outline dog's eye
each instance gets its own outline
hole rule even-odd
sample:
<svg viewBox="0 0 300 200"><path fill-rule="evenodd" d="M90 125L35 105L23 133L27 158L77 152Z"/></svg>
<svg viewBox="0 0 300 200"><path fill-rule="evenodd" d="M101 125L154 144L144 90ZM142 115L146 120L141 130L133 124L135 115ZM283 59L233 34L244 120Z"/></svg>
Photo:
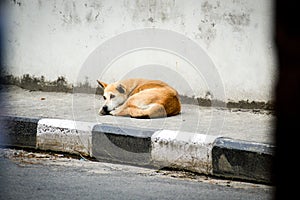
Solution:
<svg viewBox="0 0 300 200"><path fill-rule="evenodd" d="M106 100L106 98L107 97L103 96L103 99Z"/></svg>
<svg viewBox="0 0 300 200"><path fill-rule="evenodd" d="M112 94L110 95L110 99L114 98L116 96Z"/></svg>

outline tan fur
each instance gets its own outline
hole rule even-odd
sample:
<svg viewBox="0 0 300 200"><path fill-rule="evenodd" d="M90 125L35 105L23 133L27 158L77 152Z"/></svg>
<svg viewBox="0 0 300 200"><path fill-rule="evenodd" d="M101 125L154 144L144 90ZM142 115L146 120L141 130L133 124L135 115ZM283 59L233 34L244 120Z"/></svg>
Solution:
<svg viewBox="0 0 300 200"><path fill-rule="evenodd" d="M98 113L103 114L109 114L119 116L128 116L138 118L154 118L170 116L176 115L180 113L181 109L181 104L179 99L178 92L167 84L163 82L158 80L136 79L127 79L111 84L107 84L101 81L98 81L99 85L105 90L103 95L106 99L103 106Z"/></svg>

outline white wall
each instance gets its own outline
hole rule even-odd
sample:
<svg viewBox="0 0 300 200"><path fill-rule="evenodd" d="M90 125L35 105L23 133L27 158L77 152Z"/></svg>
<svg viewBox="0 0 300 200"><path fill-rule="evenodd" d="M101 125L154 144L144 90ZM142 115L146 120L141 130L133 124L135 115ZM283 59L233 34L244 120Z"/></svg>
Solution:
<svg viewBox="0 0 300 200"><path fill-rule="evenodd" d="M136 76L162 79L168 82L178 89L181 94L192 96L208 97L209 92L215 98L225 100L244 100L267 101L272 100L273 87L276 80L276 68L275 47L272 36L273 1L269 0L193 0L189 1L181 0L133 0L114 1L108 0L84 0L80 1L70 0L11 0L6 7L9 15L6 39L6 54L5 65L9 73L18 76L28 73L37 76L43 75L48 79L53 80L60 76L65 76L69 82L75 84L81 81L87 76L93 85L97 82L93 79L100 78L109 82L122 78Z"/></svg>

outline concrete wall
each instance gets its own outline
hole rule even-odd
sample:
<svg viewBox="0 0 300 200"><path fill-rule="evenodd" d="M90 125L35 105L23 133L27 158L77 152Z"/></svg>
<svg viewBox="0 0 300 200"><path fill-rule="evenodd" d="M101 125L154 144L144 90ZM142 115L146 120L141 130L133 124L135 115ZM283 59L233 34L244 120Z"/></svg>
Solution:
<svg viewBox="0 0 300 200"><path fill-rule="evenodd" d="M80 1L70 0L10 0L7 5L8 14L6 40L6 58L4 63L7 68L7 73L16 76L20 76L27 73L36 76L44 76L51 81L59 76L65 76L69 83L76 84L87 79L94 85L97 78L110 82L126 77L143 77L161 79L166 81L178 89L180 93L184 95L218 99L228 101L251 100L267 102L272 99L273 87L276 80L276 68L275 47L272 36L273 1L269 0L209 0L192 0L188 1L180 0L124 0L120 1L102 0L84 0Z"/></svg>

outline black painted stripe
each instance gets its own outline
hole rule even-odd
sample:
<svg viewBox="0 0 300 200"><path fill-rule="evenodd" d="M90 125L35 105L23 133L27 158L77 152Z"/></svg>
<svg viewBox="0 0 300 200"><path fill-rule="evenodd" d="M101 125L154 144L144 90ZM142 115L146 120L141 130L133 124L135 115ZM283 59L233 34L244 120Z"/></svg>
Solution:
<svg viewBox="0 0 300 200"><path fill-rule="evenodd" d="M1 145L4 146L9 146L28 147L35 148L36 146L36 141L37 127L39 119L34 118L14 117L6 116L2 116L0 117L1 125Z"/></svg>
<svg viewBox="0 0 300 200"><path fill-rule="evenodd" d="M272 165L274 157L275 146L271 145L258 143L239 140L235 140L227 138L217 138L214 143L212 150L213 174L219 176L239 179L248 180L259 182L272 183Z"/></svg>
<svg viewBox="0 0 300 200"><path fill-rule="evenodd" d="M94 125L92 132L92 153L95 158L99 160L108 160L112 161L123 162L138 165L148 165L151 161L151 149L152 151L151 137L155 132L157 130L128 127L122 127L115 125L104 124Z"/></svg>

